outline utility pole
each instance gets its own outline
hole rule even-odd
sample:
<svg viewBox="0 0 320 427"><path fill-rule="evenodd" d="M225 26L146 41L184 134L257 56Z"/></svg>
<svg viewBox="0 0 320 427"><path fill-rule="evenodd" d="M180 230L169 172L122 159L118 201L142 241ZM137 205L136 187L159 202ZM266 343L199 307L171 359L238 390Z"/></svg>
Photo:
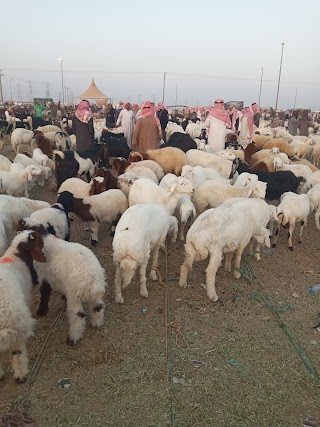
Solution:
<svg viewBox="0 0 320 427"><path fill-rule="evenodd" d="M261 78L260 85L259 96L258 105L260 106L261 97L262 85L263 77L264 67L261 67Z"/></svg>
<svg viewBox="0 0 320 427"><path fill-rule="evenodd" d="M50 93L49 82L47 82L46 85L46 98L50 98Z"/></svg>
<svg viewBox="0 0 320 427"><path fill-rule="evenodd" d="M31 103L32 101L33 96L32 89L32 85L31 81L28 81L29 85L29 99Z"/></svg>
<svg viewBox="0 0 320 427"><path fill-rule="evenodd" d="M1 77L5 75L3 74L2 73L2 69L0 69L0 98L1 96L0 100L3 101L3 97L2 82Z"/></svg>
<svg viewBox="0 0 320 427"><path fill-rule="evenodd" d="M175 100L175 106L177 106L177 89L178 85L176 84Z"/></svg>
<svg viewBox="0 0 320 427"><path fill-rule="evenodd" d="M294 110L296 107L297 93L297 88L296 87L295 97L294 106Z"/></svg>
<svg viewBox="0 0 320 427"><path fill-rule="evenodd" d="M10 97L11 101L13 100L12 91L12 84L11 83L13 79L10 79L10 93L11 99Z"/></svg>
<svg viewBox="0 0 320 427"><path fill-rule="evenodd" d="M21 91L21 86L19 82L18 87L18 100L22 102Z"/></svg>
<svg viewBox="0 0 320 427"><path fill-rule="evenodd" d="M166 72L164 72L163 75L163 94L162 101L164 104L165 94L165 90L166 76Z"/></svg>
<svg viewBox="0 0 320 427"><path fill-rule="evenodd" d="M278 104L279 91L281 75L282 65L283 53L284 45L286 44L285 40L283 43L281 43L282 48L281 53L280 65L279 72L278 82L277 91L276 102L275 109L277 112Z"/></svg>

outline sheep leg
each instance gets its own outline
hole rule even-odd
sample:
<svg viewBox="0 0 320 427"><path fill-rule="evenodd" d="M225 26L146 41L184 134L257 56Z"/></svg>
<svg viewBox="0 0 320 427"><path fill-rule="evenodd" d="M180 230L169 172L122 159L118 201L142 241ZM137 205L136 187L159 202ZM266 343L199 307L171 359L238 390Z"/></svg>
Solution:
<svg viewBox="0 0 320 427"><path fill-rule="evenodd" d="M75 345L82 337L84 332L86 320L86 314L84 311L80 298L74 298L70 300L67 296L67 313L69 324L69 336L67 340L67 345Z"/></svg>
<svg viewBox="0 0 320 427"><path fill-rule="evenodd" d="M147 280L146 277L146 272L148 261L145 261L140 267L140 295L145 298L148 297L148 291L146 285Z"/></svg>
<svg viewBox="0 0 320 427"><path fill-rule="evenodd" d="M29 373L28 365L28 361L27 350L25 345L25 341L22 341L18 340L15 345L12 351L12 369L14 373L14 378L17 383L21 383L25 382L27 374Z"/></svg>
<svg viewBox="0 0 320 427"><path fill-rule="evenodd" d="M218 253L216 252L210 254L210 260L208 265L206 269L206 280L207 294L210 300L214 300L212 301L215 302L219 299L216 292L215 283L216 274L222 260L222 253Z"/></svg>
<svg viewBox="0 0 320 427"><path fill-rule="evenodd" d="M239 279L241 276L240 267L242 254L244 250L245 246L241 246L237 248L235 252L235 262L233 276L234 278Z"/></svg>
<svg viewBox="0 0 320 427"><path fill-rule="evenodd" d="M261 259L261 244L257 242L256 245L256 247L254 253L254 258L258 261L262 260Z"/></svg>
<svg viewBox="0 0 320 427"><path fill-rule="evenodd" d="M150 279L153 281L157 281L157 276L156 272L158 268L159 264L158 261L160 246L156 246L153 253L152 268L150 272Z"/></svg>
<svg viewBox="0 0 320 427"><path fill-rule="evenodd" d="M320 229L320 204L315 214L315 217L316 227L319 231Z"/></svg>
<svg viewBox="0 0 320 427"><path fill-rule="evenodd" d="M91 325L94 329L94 327L99 328L103 325L104 319L104 304L101 298L96 298L91 301L88 302L88 307L91 318Z"/></svg>
<svg viewBox="0 0 320 427"><path fill-rule="evenodd" d="M186 257L184 262L181 267L180 271L179 286L185 288L187 287L187 277L189 272L192 268L194 261L194 255L189 253L186 253Z"/></svg>
<svg viewBox="0 0 320 427"><path fill-rule="evenodd" d="M48 305L50 297L51 292L51 288L50 284L46 281L43 281L40 288L40 301L38 309L36 313L39 316L46 316L48 312Z"/></svg>
<svg viewBox="0 0 320 427"><path fill-rule="evenodd" d="M293 247L292 240L293 233L295 226L295 222L289 222L288 240L289 250L293 251Z"/></svg>
<svg viewBox="0 0 320 427"><path fill-rule="evenodd" d="M97 246L98 242L98 235L99 227L99 223L97 220L90 223L91 235L91 239L90 243L93 247Z"/></svg>
<svg viewBox="0 0 320 427"><path fill-rule="evenodd" d="M122 281L121 269L118 265L116 270L115 277L115 302L119 304L123 304L124 303L124 299L122 295L121 283Z"/></svg>
<svg viewBox="0 0 320 427"><path fill-rule="evenodd" d="M276 225L276 230L274 236L274 238L272 246L274 248L276 247L277 243L278 236L280 232L280 225L278 222Z"/></svg>
<svg viewBox="0 0 320 427"><path fill-rule="evenodd" d="M226 252L225 261L224 270L227 272L231 272L231 265L233 256L233 252L228 252L227 254Z"/></svg>
<svg viewBox="0 0 320 427"><path fill-rule="evenodd" d="M306 222L302 220L300 224L300 230L298 238L298 243L300 243L301 245L302 241L302 235L304 226L306 226Z"/></svg>
<svg viewBox="0 0 320 427"><path fill-rule="evenodd" d="M3 367L1 361L0 362L0 382L4 377L4 372Z"/></svg>
<svg viewBox="0 0 320 427"><path fill-rule="evenodd" d="M180 241L184 241L185 240L184 233L186 223L182 222L179 225L179 239Z"/></svg>

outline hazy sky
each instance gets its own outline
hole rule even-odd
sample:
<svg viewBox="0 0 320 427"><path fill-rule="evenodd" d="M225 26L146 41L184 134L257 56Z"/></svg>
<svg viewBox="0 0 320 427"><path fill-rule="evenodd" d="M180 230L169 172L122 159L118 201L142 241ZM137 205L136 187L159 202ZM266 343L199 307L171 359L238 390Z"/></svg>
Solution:
<svg viewBox="0 0 320 427"><path fill-rule="evenodd" d="M29 88L31 83L33 96L45 97L47 83L52 97L57 100L61 91L61 76L59 58L63 58L65 84L75 96L81 94L89 85L93 76L98 87L108 96L114 99L135 102L146 100L157 101L162 100L163 72L166 72L165 104L174 105L177 91L177 104L207 105L218 97L227 100L243 100L246 104L258 101L262 65L264 68L261 101L261 106L275 106L281 51L281 42L285 41L278 108L293 108L297 89L296 106L320 110L320 58L319 53L320 31L320 0L271 0L265 1L241 0L198 0L194 1L184 0L148 0L94 0L88 1L76 0L36 1L14 0L14 7L21 12L14 14L14 29L12 18L8 19L2 16L2 33L6 35L1 44L0 65L5 99L10 99L10 79L14 99L18 99L20 93L22 100L27 100L30 95Z"/></svg>

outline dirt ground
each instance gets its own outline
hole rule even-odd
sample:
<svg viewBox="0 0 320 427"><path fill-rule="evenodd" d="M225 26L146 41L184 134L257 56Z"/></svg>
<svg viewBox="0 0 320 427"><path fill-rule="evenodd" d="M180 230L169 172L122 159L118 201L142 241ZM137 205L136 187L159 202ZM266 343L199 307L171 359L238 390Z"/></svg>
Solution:
<svg viewBox="0 0 320 427"><path fill-rule="evenodd" d="M281 230L278 247L264 254L259 263L249 257L242 260L243 273L248 277L237 280L220 269L217 275L218 303L210 303L201 284L205 281L206 262L196 263L189 278L190 287L181 290L178 285L179 270L184 258L184 248L181 242L169 243L167 251L167 264L165 253L160 254L160 271L164 282L167 276L167 286L148 281L149 296L146 300L140 297L137 277L124 293L125 303L119 306L114 303L113 283L115 270L112 260L112 241L106 224L101 227L99 247L92 249L106 270L109 284L105 299L107 308L105 326L100 330L92 330L88 324L83 341L73 348L66 345L68 326L64 312L45 346L45 340L64 305L60 295L53 294L48 316L37 320L36 335L28 341L30 369L46 346L46 353L31 385L16 385L13 379L8 355L4 355L6 377L0 386L0 413L7 413L22 401L26 404L29 414L40 427L74 426L147 427L179 426L188 427L298 427L307 419L320 421L320 362L320 332L312 328L318 321L320 294L309 294L308 289L320 281L320 232L316 230L313 214L305 231L303 245L296 244L293 253L287 249L286 230ZM77 219L72 224L71 240L88 246L89 234L84 229L81 221ZM32 198L55 202L55 193L50 190L49 186L32 191ZM70 378L71 386L63 389L57 382L63 378ZM34 288L33 313L38 301L38 288Z"/></svg>

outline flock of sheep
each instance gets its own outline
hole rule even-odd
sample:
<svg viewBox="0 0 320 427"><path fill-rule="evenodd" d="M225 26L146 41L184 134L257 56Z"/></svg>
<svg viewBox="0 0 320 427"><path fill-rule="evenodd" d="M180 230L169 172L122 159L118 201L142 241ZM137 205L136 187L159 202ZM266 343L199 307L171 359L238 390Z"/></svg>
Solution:
<svg viewBox="0 0 320 427"><path fill-rule="evenodd" d="M114 295L116 303L124 303L123 291L131 282L135 272L139 269L140 295L148 298L147 279L147 266L152 255L150 278L154 282L158 279L159 250L165 248L168 236L185 242L185 259L181 267L179 285L187 287L187 277L195 261L210 259L206 271L206 288L209 299L216 302L218 298L215 285L216 274L224 258L224 269L238 279L241 275L241 257L246 248L259 262L263 245L269 246L275 228L274 247L281 225L289 225L288 248L293 249L292 236L296 223L300 223L299 242L311 211L315 211L316 226L320 230L320 172L317 168L320 149L320 135L310 132L310 138L294 138L284 129L272 130L268 127L261 127L246 150L227 149L214 154L203 140L196 139L197 149L167 147L145 153L132 152L125 158L113 158L111 170L102 167L92 159L73 152L72 158L78 166L76 175L63 181L57 190L57 202L51 205L47 202L29 199L29 188L34 185L43 185L53 173L60 174L56 158L67 161L66 142L59 140L57 135L45 135L53 131L50 126L39 129L27 140L11 136L12 143L16 156L12 162L4 156L0 158L0 352L11 351L14 377L17 382L24 381L29 371L26 342L33 334L35 323L31 310L32 284L39 283L40 299L37 316L47 315L51 291L57 291L65 297L69 329L67 344L73 345L83 338L88 310L91 325L98 328L103 325L105 304L104 297L107 284L105 272L95 254L85 246L69 241L72 237L70 221L75 213L91 231L90 246L99 245L99 227L102 222L111 223L113 227L113 260L116 266ZM30 155L19 153L22 143L36 144ZM198 137L199 124L189 125L192 138ZM179 126L169 123L167 131L180 132ZM0 363L0 379L5 375ZM84 175L90 177L86 183L80 176ZM185 232L187 223L191 227ZM305 158L313 159L313 164Z"/></svg>

